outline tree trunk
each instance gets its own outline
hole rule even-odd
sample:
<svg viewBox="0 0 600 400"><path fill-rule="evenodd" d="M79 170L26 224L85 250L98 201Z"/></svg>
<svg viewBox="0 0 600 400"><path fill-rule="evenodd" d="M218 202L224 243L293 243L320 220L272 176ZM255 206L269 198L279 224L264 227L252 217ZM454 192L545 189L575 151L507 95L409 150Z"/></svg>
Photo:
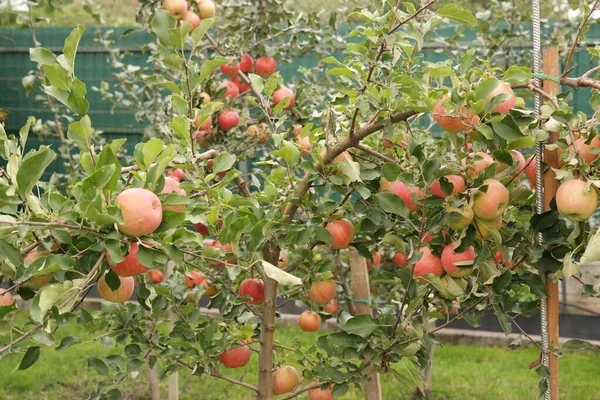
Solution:
<svg viewBox="0 0 600 400"><path fill-rule="evenodd" d="M148 376L150 387L151 394L150 399L153 400L160 400L160 392L159 381L156 369L154 368L149 368L148 371Z"/></svg>

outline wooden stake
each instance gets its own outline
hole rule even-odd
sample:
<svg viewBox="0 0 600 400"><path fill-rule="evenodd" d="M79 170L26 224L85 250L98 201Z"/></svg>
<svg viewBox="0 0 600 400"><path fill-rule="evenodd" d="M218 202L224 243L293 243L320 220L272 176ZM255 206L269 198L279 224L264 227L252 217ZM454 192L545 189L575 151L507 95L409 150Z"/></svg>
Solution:
<svg viewBox="0 0 600 400"><path fill-rule="evenodd" d="M178 394L179 392L178 373L176 372L169 376L168 381L168 400L178 400L179 398ZM168 311L169 325L169 331L172 330L177 319L177 315L172 311ZM173 261L169 261L167 264L165 279L166 279L172 274L174 265Z"/></svg>
<svg viewBox="0 0 600 400"><path fill-rule="evenodd" d="M352 248L350 251L350 268L352 276L352 286L353 298L357 300L370 300L371 296L370 291L368 272L365 259L361 257L356 249ZM371 373L370 381L365 382L364 386L365 390L365 400L382 400L381 387L379 376L377 373ZM371 305L359 302L355 302L354 305L356 315L372 314Z"/></svg>
<svg viewBox="0 0 600 400"><path fill-rule="evenodd" d="M549 296L546 300L548 319L548 335L550 348L559 344L559 283L546 280L546 288ZM555 77L559 77L559 54L557 46L544 50L543 58L544 74ZM554 172L550 168L545 172L543 185L544 189L544 205L546 211L550 209L550 202L556 195L560 182L556 180ZM559 400L559 360L551 353L549 356L549 362L550 378L549 387L551 400ZM558 163L559 157L556 151L546 151L544 153L544 161L549 167L558 168ZM558 84L549 80L544 80L543 85L544 91L553 96L557 95L560 89ZM558 138L558 133L552 132L547 143L554 143Z"/></svg>
<svg viewBox="0 0 600 400"><path fill-rule="evenodd" d="M160 391L158 375L156 369L157 368L149 368L148 371L148 376L150 384L151 394L150 400L160 400Z"/></svg>

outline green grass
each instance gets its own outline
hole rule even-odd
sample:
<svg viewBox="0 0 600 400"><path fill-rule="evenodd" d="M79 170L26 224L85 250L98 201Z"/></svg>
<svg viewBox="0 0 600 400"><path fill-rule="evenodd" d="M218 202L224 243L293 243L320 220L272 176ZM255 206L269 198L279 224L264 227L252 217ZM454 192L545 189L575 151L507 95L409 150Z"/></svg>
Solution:
<svg viewBox="0 0 600 400"><path fill-rule="evenodd" d="M510 350L484 347L444 345L436 349L432 385L433 392L430 399L490 400L499 399L535 399L537 394L537 375L526 367L540 355L535 349ZM0 361L0 399L7 400L35 399L40 400L68 399L72 400L85 399L101 378L96 372L87 369L86 356L100 357L121 352L121 348L104 346L92 341L77 345L59 353L51 348L43 348L39 361L28 370L9 373L20 360L20 355L10 355ZM593 354L567 353L561 361L561 398L566 399L600 400L600 381L596 378L600 370L600 357ZM207 377L192 377L184 371L180 376L180 399L221 400L248 400L252 398L247 390L218 379ZM125 400L149 399L149 391L145 373L135 379L126 378L120 387ZM300 332L296 327L281 326L277 330L277 336L282 343L291 345L294 340L298 339L307 346L313 343L320 334ZM397 399L408 398L413 389L402 387L390 376L382 376L383 399ZM249 383L256 384L257 368L257 356L253 355L251 363L245 368L223 372L234 378L242 378ZM84 337L84 332L78 325L62 329L57 341L64 335ZM354 388L343 399L362 399L361 394ZM160 385L166 397L166 382Z"/></svg>

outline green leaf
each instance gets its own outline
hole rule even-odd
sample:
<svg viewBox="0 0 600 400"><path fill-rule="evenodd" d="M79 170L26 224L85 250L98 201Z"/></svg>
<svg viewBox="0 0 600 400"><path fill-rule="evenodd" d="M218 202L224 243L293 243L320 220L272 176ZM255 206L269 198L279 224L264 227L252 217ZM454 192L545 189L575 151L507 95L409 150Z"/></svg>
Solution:
<svg viewBox="0 0 600 400"><path fill-rule="evenodd" d="M31 61L37 63L41 65L51 65L56 63L56 55L51 51L44 48L38 47L36 48L30 48L30 57Z"/></svg>
<svg viewBox="0 0 600 400"><path fill-rule="evenodd" d="M593 350L600 353L600 349L598 347L587 341L578 339L572 339L565 342L562 347L564 349L588 350Z"/></svg>
<svg viewBox="0 0 600 400"><path fill-rule="evenodd" d="M262 77L258 75L254 74L249 74L248 76L250 80L252 85L254 88L259 94L263 92L264 88L264 81Z"/></svg>
<svg viewBox="0 0 600 400"><path fill-rule="evenodd" d="M78 344L84 342L80 339L72 336L67 336L62 339L60 345L54 350L58 351L62 351L68 348L73 345Z"/></svg>
<svg viewBox="0 0 600 400"><path fill-rule="evenodd" d="M96 168L100 168L106 165L114 165L115 168L111 178L106 186L109 190L113 190L116 186L119 181L121 174L121 166L111 147L112 146L104 146L100 154L98 159Z"/></svg>
<svg viewBox="0 0 600 400"><path fill-rule="evenodd" d="M97 372L101 375L106 376L108 375L108 367L106 363L102 360L95 357L88 357L87 362L88 360L88 368L89 368L96 371Z"/></svg>
<svg viewBox="0 0 600 400"><path fill-rule="evenodd" d="M192 25L188 23L179 23L179 27L169 30L169 40L172 45L178 48L182 48L184 44L188 34L192 27Z"/></svg>
<svg viewBox="0 0 600 400"><path fill-rule="evenodd" d="M216 19L212 18L205 18L207 19L202 19L200 24L193 32L191 36L195 47L199 45L200 40L204 37L205 33L209 30L216 21Z"/></svg>
<svg viewBox="0 0 600 400"><path fill-rule="evenodd" d="M178 138L184 142L187 146L191 146L191 139L189 133L190 125L186 117L182 116L176 116L168 125L176 134Z"/></svg>
<svg viewBox="0 0 600 400"><path fill-rule="evenodd" d="M500 85L500 81L496 78L492 77L485 80L478 85L475 91L476 99L481 100L487 101L488 96Z"/></svg>
<svg viewBox="0 0 600 400"><path fill-rule="evenodd" d="M205 80L218 68L222 65L228 63L228 60L222 57L217 57L219 58L212 59L204 62L200 68L199 83L201 83Z"/></svg>
<svg viewBox="0 0 600 400"><path fill-rule="evenodd" d="M176 27L176 21L171 14L167 11L163 9L157 9L152 20L151 25L151 30L156 36L159 40L161 44L167 47L171 47L169 31L170 30Z"/></svg>
<svg viewBox="0 0 600 400"><path fill-rule="evenodd" d="M398 215L408 219L410 213L403 200L398 196L390 192L385 192L377 193L376 196L382 209L386 212Z"/></svg>
<svg viewBox="0 0 600 400"><path fill-rule="evenodd" d="M503 73L503 80L513 85L521 85L529 83L533 79L533 75L530 68L511 66Z"/></svg>
<svg viewBox="0 0 600 400"><path fill-rule="evenodd" d="M353 334L365 338L371 335L379 326L378 324L374 322L371 316L366 314L364 315L359 315L352 318L347 321L346 324L342 325L341 329L345 332L349 334Z"/></svg>
<svg viewBox="0 0 600 400"><path fill-rule="evenodd" d="M507 141L512 141L522 139L524 136L520 129L515 122L511 116L506 116L502 121L498 122L493 122L491 123L494 133L503 139Z"/></svg>
<svg viewBox="0 0 600 400"><path fill-rule="evenodd" d="M85 30L80 24L79 26L72 31L66 39L64 45L63 51L63 55L58 57L59 64L60 62L70 74L73 74L75 69L75 58L80 40ZM66 64L62 62L61 57L63 57Z"/></svg>
<svg viewBox="0 0 600 400"><path fill-rule="evenodd" d="M165 143L161 140L156 138L154 138L145 143L144 143L142 152L143 156L142 162L140 166L147 168L149 167L163 150Z"/></svg>
<svg viewBox="0 0 600 400"><path fill-rule="evenodd" d="M44 286L36 296L32 302L31 309L31 319L38 323L42 323L49 310L54 306L59 306L59 312L61 314L70 310L72 306L78 298L78 294L84 279L77 279L72 281L66 281L63 283L52 284Z"/></svg>
<svg viewBox="0 0 600 400"><path fill-rule="evenodd" d="M392 182L396 181L398 177L401 173L400 167L393 163L386 162L382 167L381 171L383 176L387 181Z"/></svg>
<svg viewBox="0 0 600 400"><path fill-rule="evenodd" d="M215 158L213 167L212 172L216 174L217 173L230 170L236 162L236 156L229 153L222 153Z"/></svg>
<svg viewBox="0 0 600 400"><path fill-rule="evenodd" d="M296 145L289 141L285 140L280 144L282 144L280 148L272 152L273 155L283 158L289 167L290 168L295 168L298 163L300 159L300 152Z"/></svg>
<svg viewBox="0 0 600 400"><path fill-rule="evenodd" d="M25 370L32 366L39 359L40 353L40 346L33 346L28 348L15 371L18 370Z"/></svg>
<svg viewBox="0 0 600 400"><path fill-rule="evenodd" d="M469 12L460 6L455 4L448 4L443 7L437 10L436 13L441 16L463 23L473 29L477 23L477 19Z"/></svg>
<svg viewBox="0 0 600 400"><path fill-rule="evenodd" d="M600 226L595 234L589 239L587 246L580 260L580 264L590 264L600 260Z"/></svg>
<svg viewBox="0 0 600 400"><path fill-rule="evenodd" d="M22 149L25 149L31 125L35 123L35 117L34 117L29 116L24 126L19 130L20 144Z"/></svg>
<svg viewBox="0 0 600 400"><path fill-rule="evenodd" d="M52 336L52 335L42 330L36 330L32 335L33 340L39 344L47 346L51 346L54 345L55 341Z"/></svg>
<svg viewBox="0 0 600 400"><path fill-rule="evenodd" d="M0 253L3 256L4 260L10 262L15 269L23 263L23 257L21 254L20 250L15 247L10 243L3 239L0 239Z"/></svg>
<svg viewBox="0 0 600 400"><path fill-rule="evenodd" d="M17 173L17 183L19 192L23 198L26 198L30 193L33 187L36 185L46 169L55 158L55 153L47 146L41 146L39 150L31 150L23 159Z"/></svg>
<svg viewBox="0 0 600 400"><path fill-rule="evenodd" d="M59 64L55 64L51 65L43 65L44 70L46 77L51 85L57 88L63 90L68 91L70 90L73 79L68 71Z"/></svg>
<svg viewBox="0 0 600 400"><path fill-rule="evenodd" d="M89 102L85 98L86 90L86 86L83 82L76 78L74 78L71 87L71 92L68 96L66 105L74 112L80 116L82 116L86 114L89 108Z"/></svg>
<svg viewBox="0 0 600 400"><path fill-rule="evenodd" d="M85 153L88 151L88 148L91 143L92 136L94 131L92 127L90 118L86 115L79 120L70 124L67 133L68 138L77 144L81 151Z"/></svg>

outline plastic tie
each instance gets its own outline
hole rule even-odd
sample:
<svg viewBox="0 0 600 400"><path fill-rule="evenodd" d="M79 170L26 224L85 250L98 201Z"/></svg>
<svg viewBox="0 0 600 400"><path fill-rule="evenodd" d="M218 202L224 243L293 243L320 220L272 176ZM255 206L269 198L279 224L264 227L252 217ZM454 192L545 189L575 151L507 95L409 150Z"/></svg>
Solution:
<svg viewBox="0 0 600 400"><path fill-rule="evenodd" d="M534 72L533 77L545 80L549 80L554 82L560 85L561 83L559 78L544 74L540 73L535 73Z"/></svg>
<svg viewBox="0 0 600 400"><path fill-rule="evenodd" d="M371 299L355 299L349 296L345 296L346 298L347 299L355 303L360 303L370 305L371 303Z"/></svg>

